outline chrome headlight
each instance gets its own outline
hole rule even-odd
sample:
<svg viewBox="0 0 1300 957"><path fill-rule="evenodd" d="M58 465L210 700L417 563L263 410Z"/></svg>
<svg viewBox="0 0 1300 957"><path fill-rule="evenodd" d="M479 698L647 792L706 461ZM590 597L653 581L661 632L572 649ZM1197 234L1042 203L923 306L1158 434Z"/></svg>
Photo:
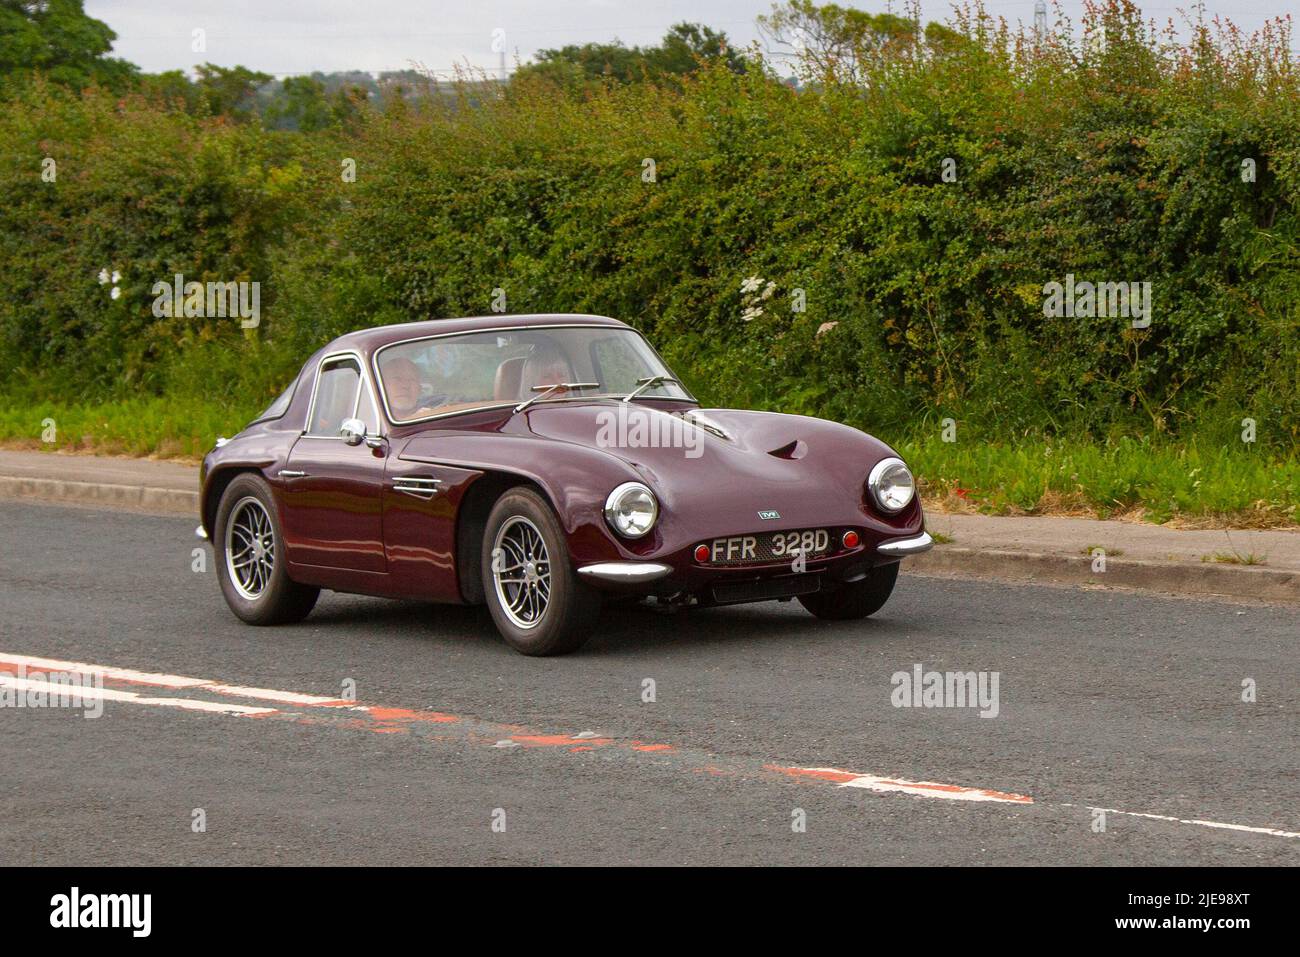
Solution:
<svg viewBox="0 0 1300 957"><path fill-rule="evenodd" d="M607 498L604 509L604 515L609 524L621 535L627 538L639 538L648 533L655 524L658 514L658 506L655 496L647 486L638 482L629 482L616 487Z"/></svg>
<svg viewBox="0 0 1300 957"><path fill-rule="evenodd" d="M886 513L897 513L911 503L915 493L914 479L909 469L901 459L894 457L882 459L871 471L866 483L877 506Z"/></svg>

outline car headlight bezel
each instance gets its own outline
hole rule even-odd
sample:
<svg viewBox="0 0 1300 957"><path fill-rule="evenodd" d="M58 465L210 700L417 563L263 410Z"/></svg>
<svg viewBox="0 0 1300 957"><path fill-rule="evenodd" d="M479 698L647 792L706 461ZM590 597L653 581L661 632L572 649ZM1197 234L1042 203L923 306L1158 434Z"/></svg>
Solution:
<svg viewBox="0 0 1300 957"><path fill-rule="evenodd" d="M891 515L897 514L908 508L915 499L916 491L915 478L906 464L899 458L893 456L883 459L874 466L869 474L867 485L873 504L884 513ZM906 478L906 483L895 481L900 471ZM902 496L895 490L906 488L906 496Z"/></svg>
<svg viewBox="0 0 1300 957"><path fill-rule="evenodd" d="M645 483L633 481L622 483L610 492L605 502L604 513L607 524L621 537L628 539L640 539L651 532L657 522L659 511L657 499L652 490ZM641 515L648 511L649 517L645 524L627 521L625 510L629 500L641 496L644 504L648 502L648 509L641 509Z"/></svg>

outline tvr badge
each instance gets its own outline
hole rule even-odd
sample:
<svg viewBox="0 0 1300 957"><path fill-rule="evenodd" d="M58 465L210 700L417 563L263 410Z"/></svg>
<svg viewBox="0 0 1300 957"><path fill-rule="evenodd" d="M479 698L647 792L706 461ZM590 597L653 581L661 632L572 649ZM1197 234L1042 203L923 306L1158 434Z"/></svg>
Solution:
<svg viewBox="0 0 1300 957"><path fill-rule="evenodd" d="M778 511L774 510L760 510L756 513L761 520L775 520L781 517Z"/></svg>

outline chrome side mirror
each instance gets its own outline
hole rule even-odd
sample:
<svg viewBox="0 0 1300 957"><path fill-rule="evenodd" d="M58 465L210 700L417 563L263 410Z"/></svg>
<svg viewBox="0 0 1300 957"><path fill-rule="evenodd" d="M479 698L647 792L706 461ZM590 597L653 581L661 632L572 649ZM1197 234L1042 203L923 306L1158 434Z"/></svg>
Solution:
<svg viewBox="0 0 1300 957"><path fill-rule="evenodd" d="M355 418L344 419L341 425L339 434L346 444L353 447L358 446L366 439L366 429L365 424L362 420Z"/></svg>

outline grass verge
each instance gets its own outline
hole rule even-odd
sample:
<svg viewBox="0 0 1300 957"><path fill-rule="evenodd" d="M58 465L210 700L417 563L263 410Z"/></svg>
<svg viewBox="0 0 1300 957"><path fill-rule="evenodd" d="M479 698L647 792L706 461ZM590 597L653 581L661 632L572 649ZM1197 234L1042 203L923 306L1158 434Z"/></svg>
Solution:
<svg viewBox="0 0 1300 957"><path fill-rule="evenodd" d="M9 447L69 451L111 455L198 461L214 445L217 435L233 436L261 410L254 408L234 408L202 403L180 403L164 398L152 397L88 405L41 402L0 404L0 441Z"/></svg>
<svg viewBox="0 0 1300 957"><path fill-rule="evenodd" d="M944 443L936 439L899 442L896 447L921 479L926 502L943 510L1002 515L1073 515L1208 527L1227 526L1260 528L1292 526L1300 522L1297 501L1300 496L1300 459L1244 444L1236 448L1124 439L1103 443L1029 437L1014 443Z"/></svg>

